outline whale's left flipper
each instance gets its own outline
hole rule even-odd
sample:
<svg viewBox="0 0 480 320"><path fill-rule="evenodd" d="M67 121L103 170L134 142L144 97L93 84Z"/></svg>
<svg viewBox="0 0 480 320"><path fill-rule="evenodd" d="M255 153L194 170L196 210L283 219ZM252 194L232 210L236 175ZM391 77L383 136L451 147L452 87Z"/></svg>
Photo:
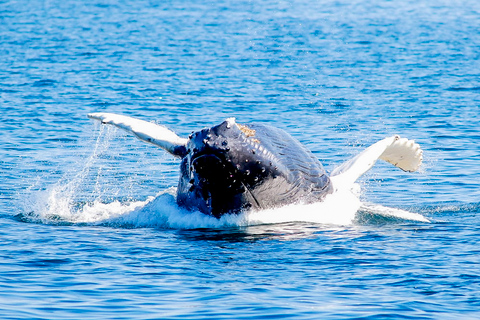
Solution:
<svg viewBox="0 0 480 320"><path fill-rule="evenodd" d="M370 169L376 162L379 158L396 166L405 171L412 172L417 171L421 164L423 159L423 152L418 144L411 140L397 136L393 136L384 139L374 144L355 157L335 169L331 174L332 182L336 185L335 181L348 184L353 183L362 175Z"/></svg>
<svg viewBox="0 0 480 320"><path fill-rule="evenodd" d="M186 153L186 145L188 140L180 137L170 130L160 125L142 120L126 116L109 113L91 113L87 115L89 118L101 121L104 124L111 124L133 134L141 140L157 146L167 151L173 155L179 157L183 157Z"/></svg>

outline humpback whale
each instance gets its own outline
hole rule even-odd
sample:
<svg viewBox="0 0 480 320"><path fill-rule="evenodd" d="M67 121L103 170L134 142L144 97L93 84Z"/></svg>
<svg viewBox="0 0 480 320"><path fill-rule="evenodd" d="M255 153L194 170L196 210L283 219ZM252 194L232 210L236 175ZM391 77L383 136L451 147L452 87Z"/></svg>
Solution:
<svg viewBox="0 0 480 320"><path fill-rule="evenodd" d="M281 129L263 124L241 124L236 122L235 118L229 118L217 125L194 132L187 138L182 138L166 127L150 122L126 116L109 113L90 113L88 117L120 128L134 135L141 140L152 144L163 149L180 160L180 175L176 198L179 206L219 218L224 214L239 213L248 210L258 210L279 207L295 203L305 204L322 201L327 195L335 191L338 185L352 184L375 164L378 159L384 160L405 171L412 172L417 171L422 162L423 153L419 145L412 140L393 136L384 139L374 144L352 159L339 166L328 175L319 160L297 140Z"/></svg>

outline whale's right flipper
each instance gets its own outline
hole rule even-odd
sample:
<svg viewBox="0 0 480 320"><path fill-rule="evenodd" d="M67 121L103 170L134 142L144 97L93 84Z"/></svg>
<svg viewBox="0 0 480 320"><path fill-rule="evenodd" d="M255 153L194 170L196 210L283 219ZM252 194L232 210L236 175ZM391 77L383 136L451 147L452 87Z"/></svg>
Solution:
<svg viewBox="0 0 480 320"><path fill-rule="evenodd" d="M180 137L170 130L165 127L149 122L126 116L109 113L91 113L87 115L89 118L101 121L104 124L111 124L133 134L138 138L143 141L150 143L159 147L178 157L183 157L186 153L186 145L188 140Z"/></svg>
<svg viewBox="0 0 480 320"><path fill-rule="evenodd" d="M423 152L418 144L411 140L397 136L393 136L384 139L374 144L355 157L335 169L331 174L331 178L335 186L335 181L343 183L352 184L362 175L370 169L376 162L379 158L396 166L405 171L412 172L417 171L421 164L423 159Z"/></svg>

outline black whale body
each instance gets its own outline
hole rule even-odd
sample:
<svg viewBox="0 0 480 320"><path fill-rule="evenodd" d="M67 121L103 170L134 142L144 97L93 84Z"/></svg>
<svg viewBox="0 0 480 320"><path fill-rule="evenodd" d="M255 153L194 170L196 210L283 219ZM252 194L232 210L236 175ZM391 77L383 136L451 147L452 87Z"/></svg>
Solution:
<svg viewBox="0 0 480 320"><path fill-rule="evenodd" d="M281 206L298 202L307 203L319 201L333 190L330 180L320 162L299 142L283 130L271 126L260 124L239 125L232 119L228 119L219 125L196 132L191 134L185 147L175 150L182 159L180 169L180 179L177 192L177 201L179 205L193 210L198 210L206 214L219 217L226 213L237 213L247 209L263 209Z"/></svg>

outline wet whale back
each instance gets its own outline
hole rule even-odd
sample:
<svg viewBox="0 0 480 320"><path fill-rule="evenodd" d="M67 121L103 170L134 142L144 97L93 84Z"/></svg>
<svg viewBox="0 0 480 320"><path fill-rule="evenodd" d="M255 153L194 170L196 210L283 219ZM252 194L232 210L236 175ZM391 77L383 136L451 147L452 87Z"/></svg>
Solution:
<svg viewBox="0 0 480 320"><path fill-rule="evenodd" d="M250 192L261 205L262 208L266 208L298 202L302 202L307 203L321 200L325 195L332 192L330 180L319 160L297 140L283 130L270 126L262 124L249 124L247 127L255 131L254 138L258 144L257 152L262 153L261 158L269 160L268 164L276 167L278 175L263 180L262 183L256 185Z"/></svg>

